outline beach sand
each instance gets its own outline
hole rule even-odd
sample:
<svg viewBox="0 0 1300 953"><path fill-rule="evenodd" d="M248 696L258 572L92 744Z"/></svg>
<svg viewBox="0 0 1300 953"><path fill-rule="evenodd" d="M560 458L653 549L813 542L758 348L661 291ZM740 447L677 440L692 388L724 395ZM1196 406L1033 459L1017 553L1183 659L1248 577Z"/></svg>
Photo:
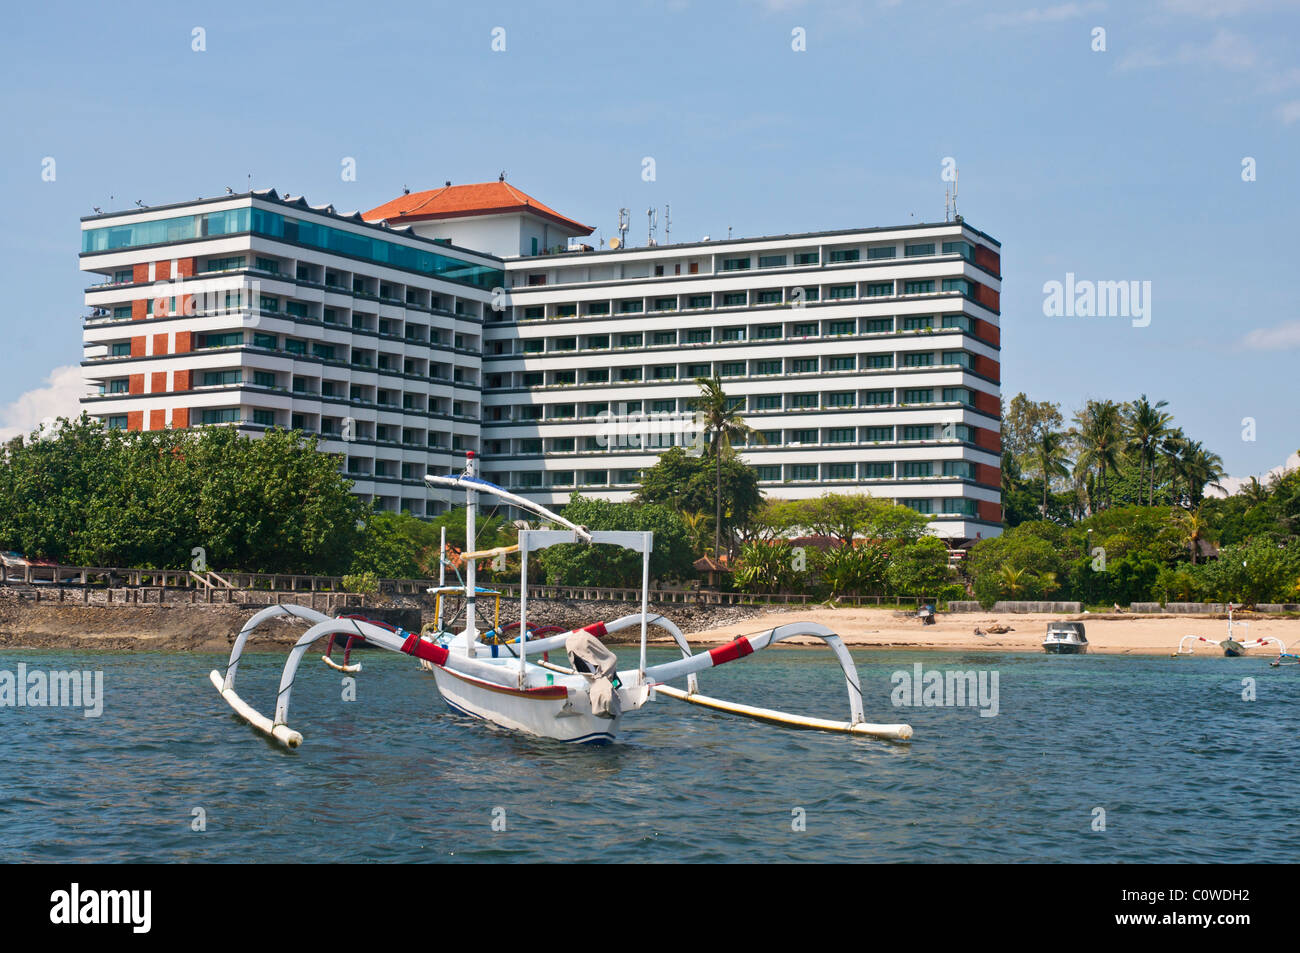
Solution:
<svg viewBox="0 0 1300 953"><path fill-rule="evenodd" d="M741 635L757 633L774 626L800 621L820 622L838 633L849 646L957 651L1043 651L1041 645L1049 621L1084 621L1090 653L1149 655L1171 655L1184 635L1198 635L1218 641L1227 637L1226 616L1099 614L1060 615L980 612L937 615L935 625L923 626L914 614L872 609L828 609L822 606L768 613L734 624L688 635L691 643L721 643ZM1250 626L1234 631L1238 641L1274 636L1293 649L1300 644L1300 619L1258 618L1238 613L1235 621L1250 621ZM1009 632L982 637L974 634L976 627L987 633L992 625L1010 626ZM1196 655L1216 655L1221 651L1215 646L1199 642L1195 644ZM1271 657L1277 654L1276 644L1252 649L1248 654ZM800 639L781 643L819 643Z"/></svg>

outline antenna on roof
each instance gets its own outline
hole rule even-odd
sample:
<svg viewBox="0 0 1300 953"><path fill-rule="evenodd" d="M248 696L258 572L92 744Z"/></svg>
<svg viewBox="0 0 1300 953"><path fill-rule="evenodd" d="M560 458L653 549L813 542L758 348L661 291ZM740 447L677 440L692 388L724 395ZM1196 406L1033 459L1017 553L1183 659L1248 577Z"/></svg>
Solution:
<svg viewBox="0 0 1300 953"><path fill-rule="evenodd" d="M657 226L657 211L653 208L647 209L648 223L648 235L647 246L654 246L657 244L654 237Z"/></svg>
<svg viewBox="0 0 1300 953"><path fill-rule="evenodd" d="M961 223L962 217L957 210L957 202L959 178L959 170L954 169L954 175L952 199L952 206L954 221Z"/></svg>
<svg viewBox="0 0 1300 953"><path fill-rule="evenodd" d="M732 236L732 232L733 228L730 224L728 227L728 239L730 240Z"/></svg>
<svg viewBox="0 0 1300 953"><path fill-rule="evenodd" d="M227 194L233 194L233 188L228 186L225 189L225 190Z"/></svg>
<svg viewBox="0 0 1300 953"><path fill-rule="evenodd" d="M102 211L100 207L96 206L92 206L92 207L96 214L102 214Z"/></svg>
<svg viewBox="0 0 1300 953"><path fill-rule="evenodd" d="M148 208L141 200L138 199L134 201L136 205L141 208Z"/></svg>
<svg viewBox="0 0 1300 953"><path fill-rule="evenodd" d="M403 188L403 194L405 195L410 194L410 190L408 186L404 185Z"/></svg>
<svg viewBox="0 0 1300 953"><path fill-rule="evenodd" d="M504 170L499 173L499 182L504 182L506 179L506 173Z"/></svg>
<svg viewBox="0 0 1300 953"><path fill-rule="evenodd" d="M665 207L665 244L671 244L670 237L671 226L670 205L666 204Z"/></svg>
<svg viewBox="0 0 1300 953"><path fill-rule="evenodd" d="M629 228L629 218L630 213L627 208L620 208L619 213L618 230L620 234L620 245L626 246L626 234Z"/></svg>

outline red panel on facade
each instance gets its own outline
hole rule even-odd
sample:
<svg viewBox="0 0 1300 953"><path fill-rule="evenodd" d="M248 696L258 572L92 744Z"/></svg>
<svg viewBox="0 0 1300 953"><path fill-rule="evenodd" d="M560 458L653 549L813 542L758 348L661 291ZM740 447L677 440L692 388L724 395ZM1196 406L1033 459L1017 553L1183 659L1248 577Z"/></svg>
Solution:
<svg viewBox="0 0 1300 953"><path fill-rule="evenodd" d="M174 373L174 390L178 392L191 390L192 370L176 370Z"/></svg>
<svg viewBox="0 0 1300 953"><path fill-rule="evenodd" d="M977 318L974 322L975 335L980 339L994 346L1000 346L1000 329L995 325L982 319Z"/></svg>
<svg viewBox="0 0 1300 953"><path fill-rule="evenodd" d="M975 478L977 483L987 486L997 488L1001 487L1001 475L1000 468L984 464L975 464L976 471Z"/></svg>
<svg viewBox="0 0 1300 953"><path fill-rule="evenodd" d="M175 335L175 344L174 353L178 354L187 353L193 350L193 346L192 342L193 332L185 331L177 331Z"/></svg>
<svg viewBox="0 0 1300 953"><path fill-rule="evenodd" d="M1000 454L1002 449L1001 442L1000 433L984 428L975 427L975 443L979 446L987 450Z"/></svg>
<svg viewBox="0 0 1300 953"><path fill-rule="evenodd" d="M177 260L177 275L183 277L192 277L194 273L195 263L195 259L191 257Z"/></svg>
<svg viewBox="0 0 1300 953"><path fill-rule="evenodd" d="M189 408L175 408L172 412L172 427L175 429L184 429L189 427ZM188 375L189 372L184 372Z"/></svg>
<svg viewBox="0 0 1300 953"><path fill-rule="evenodd" d="M141 357L145 356L146 344L146 339L144 335L131 338L131 357Z"/></svg>
<svg viewBox="0 0 1300 953"><path fill-rule="evenodd" d="M153 347L152 354L156 356L164 355L168 353L168 334L163 333L153 335Z"/></svg>
<svg viewBox="0 0 1300 953"><path fill-rule="evenodd" d="M133 283L146 283L149 281L148 272L149 267L147 263L142 263L133 265Z"/></svg>
<svg viewBox="0 0 1300 953"><path fill-rule="evenodd" d="M975 245L975 264L990 271L995 274L1000 275L1000 254L984 246Z"/></svg>
<svg viewBox="0 0 1300 953"><path fill-rule="evenodd" d="M977 282L975 283L975 300L984 306L994 311L1000 311L999 294L991 288Z"/></svg>
<svg viewBox="0 0 1300 953"><path fill-rule="evenodd" d="M974 371L978 374L982 375L1000 383L1000 366L998 362L981 355L975 355L975 362Z"/></svg>
<svg viewBox="0 0 1300 953"><path fill-rule="evenodd" d="M988 501L978 501L978 514L979 518L987 521L1000 523L1002 519L1002 508L1000 504Z"/></svg>
<svg viewBox="0 0 1300 953"><path fill-rule="evenodd" d="M143 411L129 411L127 415L127 429L133 431L138 431L143 430Z"/></svg>
<svg viewBox="0 0 1300 953"><path fill-rule="evenodd" d="M195 310L194 296L189 294L184 294L178 300L178 313L185 315L193 315Z"/></svg>
<svg viewBox="0 0 1300 953"><path fill-rule="evenodd" d="M145 385L145 375L142 373L138 374L131 374L128 379L129 383L129 394L140 394L144 393Z"/></svg>
<svg viewBox="0 0 1300 953"><path fill-rule="evenodd" d="M165 393L167 389L167 376L166 372L155 372L151 374L150 389L150 393Z"/></svg>
<svg viewBox="0 0 1300 953"><path fill-rule="evenodd" d="M132 301L132 320L144 320L147 316L147 302L142 299Z"/></svg>
<svg viewBox="0 0 1300 953"><path fill-rule="evenodd" d="M999 398L995 395L984 391L975 391L975 408L981 412L996 417L1000 417L1001 407Z"/></svg>
<svg viewBox="0 0 1300 953"><path fill-rule="evenodd" d="M150 411L150 430L161 430L166 429L166 411L163 409L155 409Z"/></svg>
<svg viewBox="0 0 1300 953"><path fill-rule="evenodd" d="M171 261L158 261L155 266L155 280L168 280L171 276Z"/></svg>

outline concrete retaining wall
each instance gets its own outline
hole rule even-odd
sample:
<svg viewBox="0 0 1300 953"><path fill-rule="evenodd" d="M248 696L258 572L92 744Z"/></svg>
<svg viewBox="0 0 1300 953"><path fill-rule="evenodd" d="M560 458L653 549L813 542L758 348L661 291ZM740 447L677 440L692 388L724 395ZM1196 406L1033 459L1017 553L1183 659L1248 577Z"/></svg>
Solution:
<svg viewBox="0 0 1300 953"><path fill-rule="evenodd" d="M1042 613L1075 614L1082 612L1082 605L1078 602L1065 602L1001 601L995 603L991 610L983 610L978 601L954 601L949 603L949 612L975 612L986 611L1020 613Z"/></svg>

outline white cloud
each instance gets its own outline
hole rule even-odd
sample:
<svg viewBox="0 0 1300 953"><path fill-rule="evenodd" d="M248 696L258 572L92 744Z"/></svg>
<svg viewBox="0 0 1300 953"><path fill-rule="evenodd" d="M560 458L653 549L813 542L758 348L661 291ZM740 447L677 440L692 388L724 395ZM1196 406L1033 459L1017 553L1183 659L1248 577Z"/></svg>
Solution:
<svg viewBox="0 0 1300 953"><path fill-rule="evenodd" d="M1239 492L1250 483L1251 477L1229 477L1222 478L1217 489L1214 485L1206 486L1205 495L1222 498L1233 495ZM1258 478L1261 483L1266 486L1275 478L1300 468L1300 451L1290 455L1284 463L1274 467Z"/></svg>
<svg viewBox="0 0 1300 953"><path fill-rule="evenodd" d="M1118 65L1119 70L1130 70L1182 65L1212 65L1236 71L1247 71L1255 69L1263 65L1259 54L1253 44L1243 36L1220 29L1207 43L1184 43L1172 52L1159 53L1149 49L1134 51L1124 57Z"/></svg>
<svg viewBox="0 0 1300 953"><path fill-rule="evenodd" d="M1173 15L1186 16L1204 19L1214 19L1231 17L1253 12L1265 11L1276 6L1275 0L1163 0L1163 9Z"/></svg>
<svg viewBox="0 0 1300 953"><path fill-rule="evenodd" d="M1252 330L1241 340L1240 345L1249 350L1283 350L1300 347L1300 320L1292 320L1273 327Z"/></svg>
<svg viewBox="0 0 1300 953"><path fill-rule="evenodd" d="M43 422L51 422L58 417L77 418L81 412L79 400L86 390L80 367L74 365L55 368L46 379L46 385L29 391L19 396L15 401L0 409L0 443L19 435L26 435L34 430Z"/></svg>
<svg viewBox="0 0 1300 953"><path fill-rule="evenodd" d="M1289 125L1300 120L1300 100L1294 100L1281 104L1278 108L1277 112L1283 123Z"/></svg>

